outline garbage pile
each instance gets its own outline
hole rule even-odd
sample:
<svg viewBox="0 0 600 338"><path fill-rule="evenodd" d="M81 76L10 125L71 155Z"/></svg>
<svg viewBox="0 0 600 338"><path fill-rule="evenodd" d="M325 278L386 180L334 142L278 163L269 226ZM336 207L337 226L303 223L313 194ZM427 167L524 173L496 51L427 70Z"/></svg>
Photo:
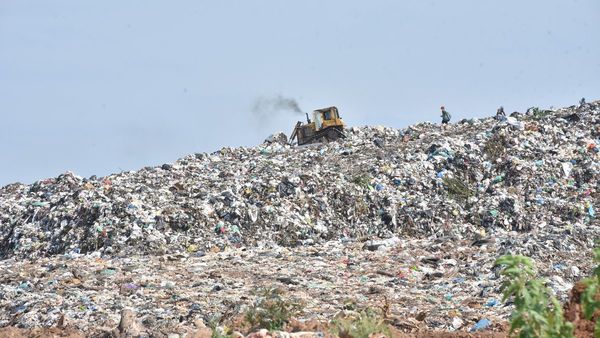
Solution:
<svg viewBox="0 0 600 338"><path fill-rule="evenodd" d="M576 233L596 228L600 178L600 101L581 106L552 110L531 109L500 120L492 118L464 120L443 129L437 124L422 123L399 130L385 127L354 127L347 130L347 138L335 142L298 147L287 145L280 136L274 136L257 147L224 148L211 154L200 153L184 157L174 163L101 177L81 178L71 173L25 185L17 183L0 188L0 258L34 258L59 254L80 254L99 252L104 255L153 254L203 251L215 247L263 246L272 243L288 246L307 245L326 241L399 236L429 236L476 240L499 231ZM573 238L562 238L554 244L558 249L572 244Z"/></svg>
<svg viewBox="0 0 600 338"><path fill-rule="evenodd" d="M510 253L527 255L535 259L538 273L563 303L575 283L593 270L592 249L600 235L596 213L599 203L600 101L556 110L530 109L522 114L461 121L445 127L425 122L407 128L363 127L347 129L347 138L335 142L297 147L288 145L286 135L274 134L256 148L225 148L210 154L193 154L170 164L101 177L82 178L70 173L29 185L11 184L0 189L0 328L39 328L75 330L85 336L124 336L130 328L153 337L193 336L210 324L231 325L257 300L256 290L277 287L305 304L300 320L327 322L350 307L387 308L390 324L403 333L430 330L485 332L501 329L512 311L511 300L502 301L500 269L494 262L499 256Z"/></svg>

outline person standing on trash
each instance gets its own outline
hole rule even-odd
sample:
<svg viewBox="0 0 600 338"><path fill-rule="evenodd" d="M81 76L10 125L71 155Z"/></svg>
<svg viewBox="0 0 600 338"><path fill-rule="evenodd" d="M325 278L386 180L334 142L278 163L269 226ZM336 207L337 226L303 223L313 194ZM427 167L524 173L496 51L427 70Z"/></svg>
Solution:
<svg viewBox="0 0 600 338"><path fill-rule="evenodd" d="M506 114L505 114L503 106L501 106L497 109L496 118L497 120L501 121L505 119L506 119Z"/></svg>
<svg viewBox="0 0 600 338"><path fill-rule="evenodd" d="M583 96L579 102L579 108L581 108L586 105L586 102L584 97Z"/></svg>
<svg viewBox="0 0 600 338"><path fill-rule="evenodd" d="M440 108L442 112L441 116L442 118L442 125L445 125L449 123L451 118L451 114L446 111L444 106L440 106L442 107Z"/></svg>

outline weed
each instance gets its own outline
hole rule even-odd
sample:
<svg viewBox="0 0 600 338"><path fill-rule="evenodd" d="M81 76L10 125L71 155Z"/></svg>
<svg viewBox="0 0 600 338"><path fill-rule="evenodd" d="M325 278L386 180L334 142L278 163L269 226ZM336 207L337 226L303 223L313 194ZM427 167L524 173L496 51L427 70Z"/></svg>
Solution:
<svg viewBox="0 0 600 338"><path fill-rule="evenodd" d="M533 262L529 257L507 255L499 258L495 264L504 266L501 273L505 278L503 285L504 294L503 302L513 296L515 308L510 318L510 335L517 333L516 337L525 338L541 337L556 338L564 338L573 337L573 324L565 321L561 306L556 298L552 296L549 290L541 279L534 279L536 274Z"/></svg>
<svg viewBox="0 0 600 338"><path fill-rule="evenodd" d="M231 328L225 327L221 327L220 325L224 319L223 316L211 316L213 317L209 318L207 326L212 330L211 338L232 338L233 336L233 332Z"/></svg>
<svg viewBox="0 0 600 338"><path fill-rule="evenodd" d="M333 320L331 332L341 338L367 338L374 333L380 333L389 337L391 336L389 328L385 322L384 318L374 310L368 309L358 312L354 315L339 319Z"/></svg>
<svg viewBox="0 0 600 338"><path fill-rule="evenodd" d="M226 331L220 330L218 329L220 328L216 328L212 330L211 338L232 338L235 336L231 333Z"/></svg>
<svg viewBox="0 0 600 338"><path fill-rule="evenodd" d="M365 189L367 189L369 186L372 179L369 175L365 174L355 176L352 180L352 182Z"/></svg>
<svg viewBox="0 0 600 338"><path fill-rule="evenodd" d="M451 197L458 200L466 200L470 197L474 195L473 191L461 180L457 178L448 177L444 177L443 180L444 185L445 185L450 196Z"/></svg>
<svg viewBox="0 0 600 338"><path fill-rule="evenodd" d="M527 111L527 112L531 112L533 121L534 120L539 120L544 118L550 115L553 112L550 110L545 110L541 109L538 107L530 107Z"/></svg>
<svg viewBox="0 0 600 338"><path fill-rule="evenodd" d="M293 317L297 315L302 311L303 305L298 301L290 299L284 299L282 290L274 288L264 288L259 291L259 297L255 303L247 310L244 317L247 323L254 328L265 328L269 330L281 330L286 323Z"/></svg>
<svg viewBox="0 0 600 338"><path fill-rule="evenodd" d="M483 148L483 152L491 162L495 162L499 158L500 158L504 155L506 148L507 141L505 135L496 134L488 139L485 143Z"/></svg>

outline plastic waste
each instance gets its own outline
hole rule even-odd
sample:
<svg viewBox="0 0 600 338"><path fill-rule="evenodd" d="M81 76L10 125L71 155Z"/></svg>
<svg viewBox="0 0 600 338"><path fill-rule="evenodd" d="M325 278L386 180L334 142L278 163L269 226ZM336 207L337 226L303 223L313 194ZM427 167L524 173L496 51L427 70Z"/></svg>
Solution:
<svg viewBox="0 0 600 338"><path fill-rule="evenodd" d="M473 332L487 329L491 324L491 321L487 319L481 319L468 331Z"/></svg>

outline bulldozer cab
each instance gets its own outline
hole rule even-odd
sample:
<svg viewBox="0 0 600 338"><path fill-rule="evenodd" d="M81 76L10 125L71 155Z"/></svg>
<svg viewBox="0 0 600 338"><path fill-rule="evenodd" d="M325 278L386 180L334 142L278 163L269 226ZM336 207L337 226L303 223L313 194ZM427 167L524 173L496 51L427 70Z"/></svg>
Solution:
<svg viewBox="0 0 600 338"><path fill-rule="evenodd" d="M320 130L332 126L340 126L344 124L340 119L338 111L336 107L329 107L327 108L320 109L313 111L313 121L315 122L316 130Z"/></svg>

